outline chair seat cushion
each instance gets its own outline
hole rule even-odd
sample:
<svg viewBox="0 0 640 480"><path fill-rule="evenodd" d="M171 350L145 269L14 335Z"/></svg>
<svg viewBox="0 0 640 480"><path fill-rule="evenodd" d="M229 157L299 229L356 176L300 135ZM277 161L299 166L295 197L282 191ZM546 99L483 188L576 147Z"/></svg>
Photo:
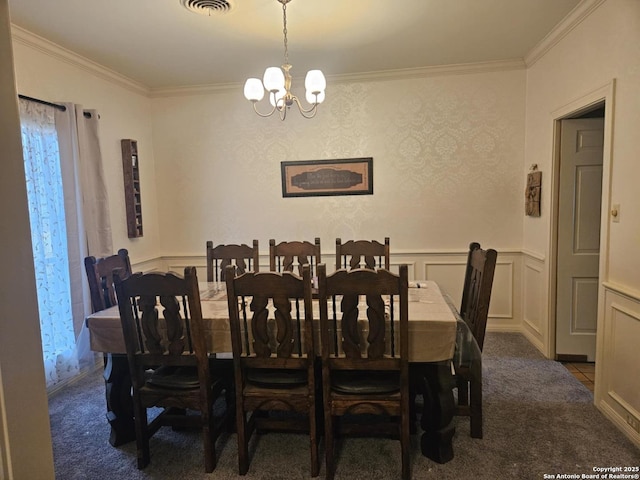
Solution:
<svg viewBox="0 0 640 480"><path fill-rule="evenodd" d="M331 375L331 387L333 391L346 394L386 394L395 393L400 390L400 376L399 372L393 371L360 371L344 370L342 371L334 371Z"/></svg>
<svg viewBox="0 0 640 480"><path fill-rule="evenodd" d="M272 388L281 388L294 387L304 385L307 383L307 370L292 370L270 369L247 369L246 374L246 381L257 386Z"/></svg>
<svg viewBox="0 0 640 480"><path fill-rule="evenodd" d="M186 366L161 366L154 371L147 381L147 383L155 387L174 389L197 389L200 385L196 367Z"/></svg>

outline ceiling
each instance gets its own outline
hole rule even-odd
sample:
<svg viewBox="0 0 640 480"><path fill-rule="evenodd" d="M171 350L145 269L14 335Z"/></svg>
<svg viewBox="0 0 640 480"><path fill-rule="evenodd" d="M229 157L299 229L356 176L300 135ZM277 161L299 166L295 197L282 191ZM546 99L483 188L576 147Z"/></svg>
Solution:
<svg viewBox="0 0 640 480"><path fill-rule="evenodd" d="M179 0L8 0L12 23L153 89L187 86L243 83L248 76L261 77L265 67L284 63L282 5L275 0L203 0L209 4L227 1L231 7L228 11L207 16L187 10ZM291 0L287 7L289 57L294 77L303 76L309 69L320 68L328 77L424 67L523 59L581 0Z"/></svg>

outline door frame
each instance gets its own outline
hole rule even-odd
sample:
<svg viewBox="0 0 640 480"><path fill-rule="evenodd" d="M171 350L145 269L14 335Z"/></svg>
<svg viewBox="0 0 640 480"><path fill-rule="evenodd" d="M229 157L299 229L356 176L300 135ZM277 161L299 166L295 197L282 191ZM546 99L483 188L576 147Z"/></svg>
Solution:
<svg viewBox="0 0 640 480"><path fill-rule="evenodd" d="M603 357L604 288L602 284L608 280L609 227L611 206L611 183L613 123L615 84L615 78L610 82L574 100L552 112L553 126L550 210L548 289L548 352L550 358L556 358L556 303L557 281L557 253L560 165L560 129L562 120L585 113L604 101L605 112L604 117L604 132L602 186L601 219L599 260L598 301L596 336L596 400L598 396L597 391Z"/></svg>

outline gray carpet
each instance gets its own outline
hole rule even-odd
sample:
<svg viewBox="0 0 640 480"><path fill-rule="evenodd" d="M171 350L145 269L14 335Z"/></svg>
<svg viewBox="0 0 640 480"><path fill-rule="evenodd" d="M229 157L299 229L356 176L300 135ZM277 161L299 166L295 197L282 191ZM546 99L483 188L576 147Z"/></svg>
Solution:
<svg viewBox="0 0 640 480"><path fill-rule="evenodd" d="M445 465L438 464L420 455L419 436L413 436L412 479L543 479L545 474L591 474L596 466L636 466L640 464L640 451L594 407L592 394L560 364L546 359L519 334L489 332L485 341L484 362L484 439L469 438L469 419L457 417L454 444L455 459ZM212 474L204 474L200 433L161 429L151 440L151 464L142 472L136 469L135 442L115 449L108 444L109 427L105 419L104 387L101 372L97 371L50 397L50 409L56 476L59 480L88 479L221 479L236 478L272 480L310 478L307 436L290 434L269 434L253 437L250 470L244 478L237 474L236 439L234 435L223 436L217 443L218 465ZM395 479L400 477L399 442L393 440L349 438L342 443L335 479L363 480ZM325 477L323 464L319 478Z"/></svg>

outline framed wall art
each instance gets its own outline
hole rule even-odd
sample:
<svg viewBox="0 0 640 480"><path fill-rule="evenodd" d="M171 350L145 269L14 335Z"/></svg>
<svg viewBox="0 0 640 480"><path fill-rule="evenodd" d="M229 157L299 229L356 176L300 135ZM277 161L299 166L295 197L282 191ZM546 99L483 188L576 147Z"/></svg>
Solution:
<svg viewBox="0 0 640 480"><path fill-rule="evenodd" d="M281 162L282 188L283 197L319 196L342 195L360 195L373 194L373 157L362 158L327 160L292 161Z"/></svg>

